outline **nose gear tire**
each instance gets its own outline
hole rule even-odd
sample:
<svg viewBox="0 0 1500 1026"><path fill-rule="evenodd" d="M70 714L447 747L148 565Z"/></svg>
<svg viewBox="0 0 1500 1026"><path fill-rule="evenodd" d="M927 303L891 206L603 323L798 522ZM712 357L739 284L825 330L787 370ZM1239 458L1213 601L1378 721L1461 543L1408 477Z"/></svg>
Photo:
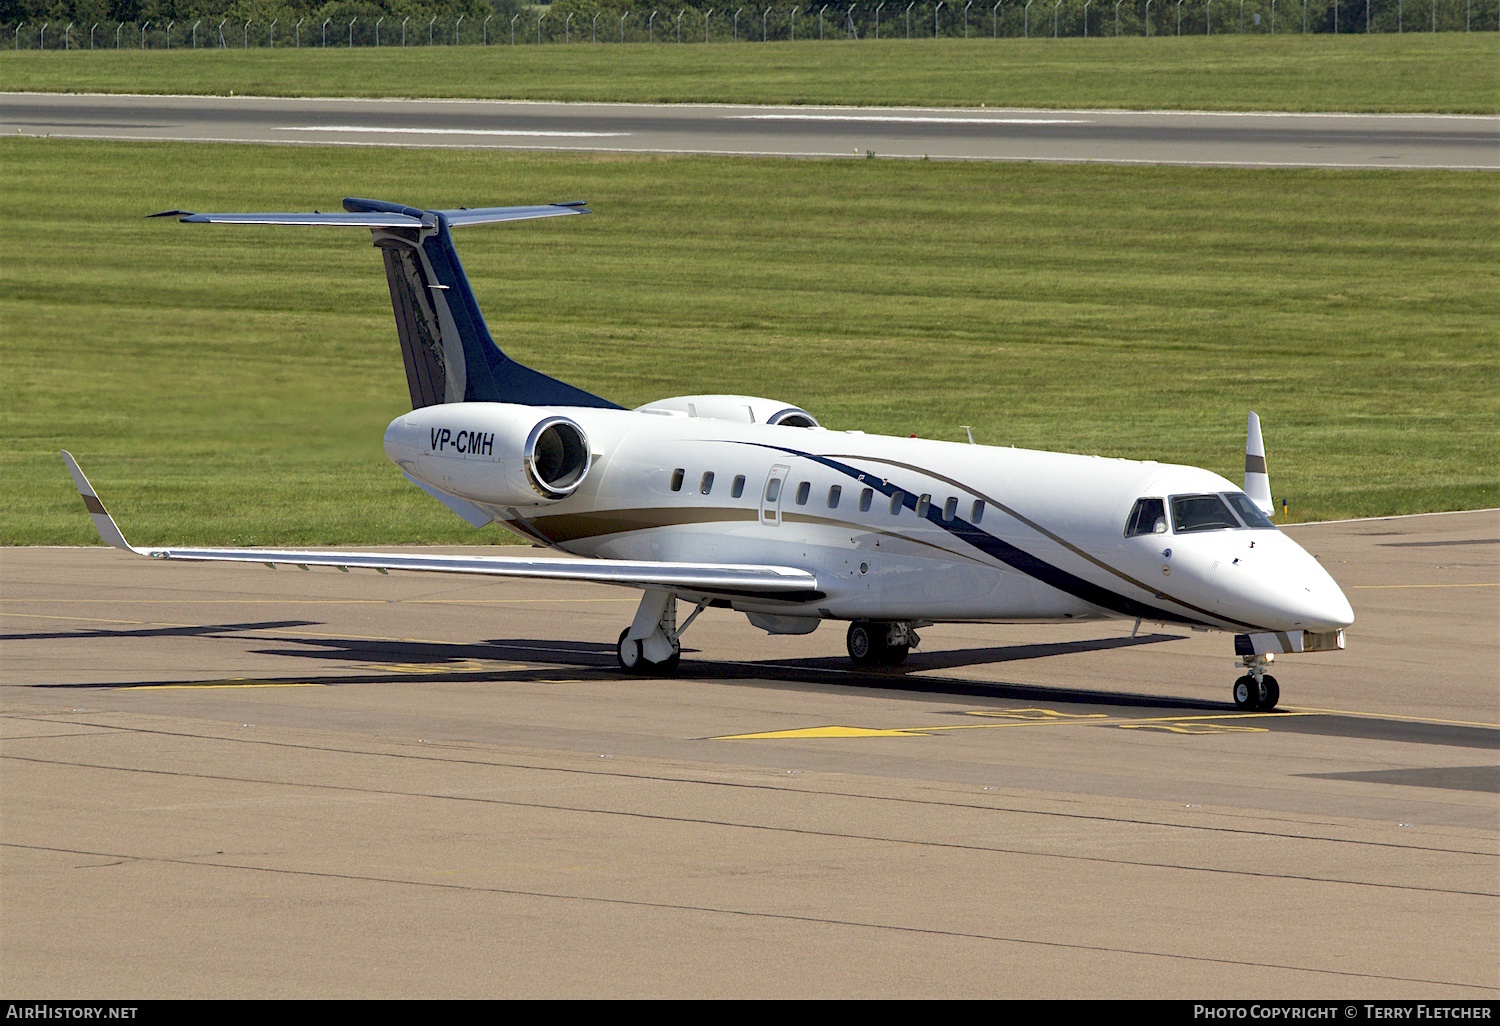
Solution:
<svg viewBox="0 0 1500 1026"><path fill-rule="evenodd" d="M1237 709L1244 711L1253 711L1258 708L1260 700L1260 690L1254 678L1247 674L1234 681L1232 692L1234 703Z"/></svg>

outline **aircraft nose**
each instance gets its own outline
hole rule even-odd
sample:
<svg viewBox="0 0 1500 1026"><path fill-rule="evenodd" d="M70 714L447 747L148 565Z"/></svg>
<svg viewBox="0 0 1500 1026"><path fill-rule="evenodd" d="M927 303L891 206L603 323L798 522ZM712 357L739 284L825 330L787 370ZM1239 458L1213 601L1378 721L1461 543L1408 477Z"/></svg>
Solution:
<svg viewBox="0 0 1500 1026"><path fill-rule="evenodd" d="M1346 628L1352 625L1354 618L1352 607L1345 594L1319 562L1304 553L1293 573L1287 575L1284 579L1282 591L1285 611L1291 621L1306 630L1327 631Z"/></svg>

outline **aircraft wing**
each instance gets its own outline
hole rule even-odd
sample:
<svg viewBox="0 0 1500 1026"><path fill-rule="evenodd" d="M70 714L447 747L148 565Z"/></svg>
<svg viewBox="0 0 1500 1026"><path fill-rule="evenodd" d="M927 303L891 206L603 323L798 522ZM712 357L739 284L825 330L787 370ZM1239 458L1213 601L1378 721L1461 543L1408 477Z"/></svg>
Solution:
<svg viewBox="0 0 1500 1026"><path fill-rule="evenodd" d="M169 560L259 563L275 568L279 563L298 567L325 566L345 571L355 567L385 573L394 570L580 581L643 588L658 588L727 596L755 596L805 602L823 597L815 575L803 569L768 565L687 563L543 557L443 555L261 548L140 548L129 544L70 453L61 453L102 540L111 546L153 558Z"/></svg>

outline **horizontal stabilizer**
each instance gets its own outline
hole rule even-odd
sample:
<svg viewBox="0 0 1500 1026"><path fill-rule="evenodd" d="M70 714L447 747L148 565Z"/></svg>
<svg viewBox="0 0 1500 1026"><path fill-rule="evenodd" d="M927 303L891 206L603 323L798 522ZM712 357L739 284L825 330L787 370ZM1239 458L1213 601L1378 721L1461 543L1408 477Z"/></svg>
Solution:
<svg viewBox="0 0 1500 1026"><path fill-rule="evenodd" d="M722 596L751 596L796 601L811 601L822 597L815 574L798 568L768 565L690 563L550 557L484 556L257 548L139 548L128 544L70 453L61 453L103 540L112 546L157 559L192 561L220 561L308 567L359 568L386 572L393 570L578 581Z"/></svg>
<svg viewBox="0 0 1500 1026"><path fill-rule="evenodd" d="M330 212L243 212L199 213L181 210L162 211L147 217L175 217L183 223L199 223L298 226L346 226L373 229L436 229L437 219L434 214L441 215L452 226L497 223L591 213L582 202L574 202L533 206L462 208L430 212L383 202L349 198L344 201L347 210Z"/></svg>

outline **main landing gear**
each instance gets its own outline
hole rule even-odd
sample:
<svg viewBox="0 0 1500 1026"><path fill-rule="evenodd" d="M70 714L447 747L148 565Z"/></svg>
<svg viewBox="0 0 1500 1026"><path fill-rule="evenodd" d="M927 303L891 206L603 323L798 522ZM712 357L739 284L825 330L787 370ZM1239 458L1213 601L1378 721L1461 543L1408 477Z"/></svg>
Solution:
<svg viewBox="0 0 1500 1026"><path fill-rule="evenodd" d="M911 648L919 643L920 639L910 623L902 622L893 623L856 620L851 623L847 635L847 648L851 659L858 667L883 666L898 666L905 661Z"/></svg>
<svg viewBox="0 0 1500 1026"><path fill-rule="evenodd" d="M672 593L648 589L643 597L632 625L620 634L616 654L619 667L627 673L652 676L670 676L677 671L681 657L680 636L708 604L707 600L702 601L679 627L676 622L676 598Z"/></svg>
<svg viewBox="0 0 1500 1026"><path fill-rule="evenodd" d="M1280 694L1279 685L1275 677L1264 672L1272 657L1268 654L1246 657L1241 664L1250 671L1235 681L1232 691L1233 698L1236 708L1245 711L1271 711L1278 705Z"/></svg>

